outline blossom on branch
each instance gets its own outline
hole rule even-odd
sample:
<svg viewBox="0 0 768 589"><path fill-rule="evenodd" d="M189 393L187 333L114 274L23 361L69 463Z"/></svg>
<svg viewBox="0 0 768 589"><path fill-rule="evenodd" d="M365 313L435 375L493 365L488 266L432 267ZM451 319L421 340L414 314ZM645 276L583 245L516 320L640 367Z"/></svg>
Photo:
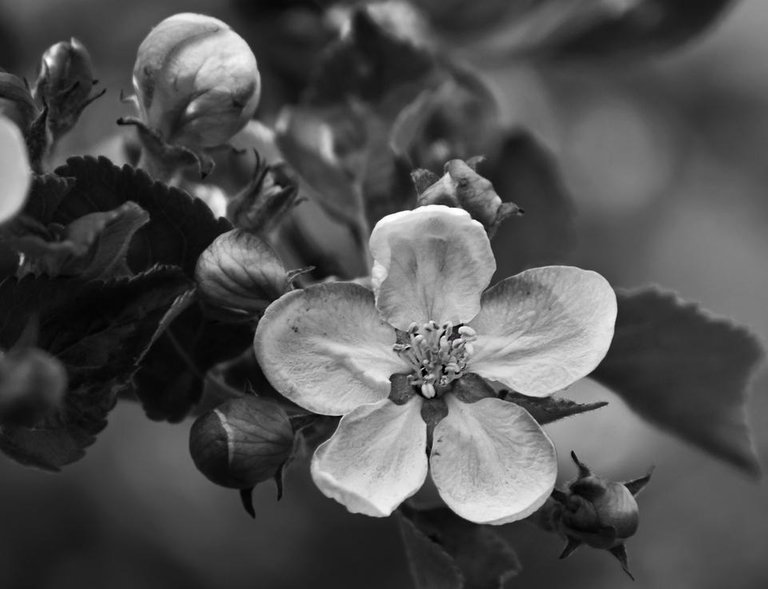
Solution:
<svg viewBox="0 0 768 589"><path fill-rule="evenodd" d="M317 414L343 416L334 435L317 449L312 461L312 477L323 493L345 505L350 511L385 517L421 488L429 472L444 502L461 517L477 523L501 524L525 518L543 504L553 489L557 471L555 447L536 421L520 406L497 397L483 379L492 380L527 396L546 397L590 373L605 355L612 339L616 313L615 293L605 279L594 272L562 266L531 269L503 280L486 291L496 267L485 228L461 209L432 205L384 217L374 228L370 241L373 291L352 283L328 283L286 293L266 310L255 334L255 351L261 367L272 385L290 400Z"/></svg>

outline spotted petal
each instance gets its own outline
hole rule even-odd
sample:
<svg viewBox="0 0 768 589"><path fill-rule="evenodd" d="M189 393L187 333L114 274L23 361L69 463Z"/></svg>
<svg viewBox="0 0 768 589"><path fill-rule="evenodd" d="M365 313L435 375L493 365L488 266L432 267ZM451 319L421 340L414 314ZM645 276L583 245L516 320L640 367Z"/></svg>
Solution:
<svg viewBox="0 0 768 589"><path fill-rule="evenodd" d="M495 270L495 262L488 238L481 224L473 220L466 211L439 205L430 205L384 217L374 228L369 243L374 262L372 277L377 306L385 318L395 327L405 331L412 322L422 323L433 320L440 324L450 320L454 323L465 323L474 317L480 309L480 295L487 286Z"/></svg>
<svg viewBox="0 0 768 589"><path fill-rule="evenodd" d="M394 373L404 373L411 370L392 349L396 339L395 330L381 319L375 307L373 293L364 287L351 283L329 283L287 293L268 307L257 328L254 345L257 358L269 382L283 395L308 410L324 415L343 415L363 404L377 402L387 397L390 390L389 377Z"/></svg>
<svg viewBox="0 0 768 589"><path fill-rule="evenodd" d="M449 413L435 428L430 464L432 477L443 500L452 510L465 519L482 524L504 524L527 517L544 503L553 489L557 473L557 462L554 446L538 424L527 412L515 404L496 398L486 398L471 404L464 403L450 395L446 397Z"/></svg>
<svg viewBox="0 0 768 589"><path fill-rule="evenodd" d="M360 407L342 418L334 435L317 449L312 461L311 470L313 480L325 495L345 505L350 512L385 518L406 499L418 491L425 481L428 471L426 451L426 425L420 414L422 402L421 397L415 396L402 405L397 405L387 399L376 404Z"/></svg>
<svg viewBox="0 0 768 589"><path fill-rule="evenodd" d="M606 280L597 273L567 266L553 266L528 270L502 281L483 294L481 311L470 324L478 334L470 364L471 371L489 379L498 381L520 393L531 396L547 396L570 385L593 371L605 355L612 340L617 310L615 293Z"/></svg>
<svg viewBox="0 0 768 589"><path fill-rule="evenodd" d="M16 125L6 118L0 116L0 224L16 215L25 203L31 179L31 172L26 145L21 133Z"/></svg>

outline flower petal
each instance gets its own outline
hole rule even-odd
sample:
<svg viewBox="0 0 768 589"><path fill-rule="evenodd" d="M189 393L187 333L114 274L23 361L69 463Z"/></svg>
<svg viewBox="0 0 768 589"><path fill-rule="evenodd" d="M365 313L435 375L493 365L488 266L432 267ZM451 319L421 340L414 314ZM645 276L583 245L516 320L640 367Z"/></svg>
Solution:
<svg viewBox="0 0 768 589"><path fill-rule="evenodd" d="M410 367L392 350L396 340L395 330L381 319L375 307L373 293L364 287L351 283L330 283L289 292L270 305L258 325L254 343L257 359L269 382L283 395L312 412L328 415L342 415L363 404L377 402L387 397L390 391L389 378L392 374L410 372Z"/></svg>
<svg viewBox="0 0 768 589"><path fill-rule="evenodd" d="M22 134L16 125L7 118L0 116L0 192L0 224L18 214L25 203L31 179L31 170L27 153L27 149Z"/></svg>
<svg viewBox="0 0 768 589"><path fill-rule="evenodd" d="M420 414L422 402L421 397L415 396L402 405L396 405L387 399L372 405L363 406L344 416L332 437L318 448L313 457L311 467L312 479L325 495L345 505L350 512L379 517L387 517L406 499L416 493L425 481L428 471L428 462L426 454L426 425Z"/></svg>
<svg viewBox="0 0 768 589"><path fill-rule="evenodd" d="M376 224L370 239L370 247L374 262L372 277L377 306L384 317L395 327L405 331L412 322L423 323L433 320L440 324L450 320L455 323L465 323L474 317L480 309L480 295L487 286L495 270L495 262L488 237L481 224L473 220L465 210L438 205L431 205L386 216Z"/></svg>
<svg viewBox="0 0 768 589"><path fill-rule="evenodd" d="M467 405L451 395L445 397L449 410L448 415L436 425L430 463L432 477L443 500L458 515L473 522L485 524L504 524L527 517L544 503L553 489L557 473L557 462L554 446L537 422L524 410L516 405L497 398L487 398Z"/></svg>
<svg viewBox="0 0 768 589"><path fill-rule="evenodd" d="M520 393L531 396L547 396L566 387L593 371L606 354L612 340L617 310L615 293L607 281L597 273L566 266L553 266L528 270L500 282L483 294L481 311L470 324L478 334L468 369L486 378L498 381Z"/></svg>

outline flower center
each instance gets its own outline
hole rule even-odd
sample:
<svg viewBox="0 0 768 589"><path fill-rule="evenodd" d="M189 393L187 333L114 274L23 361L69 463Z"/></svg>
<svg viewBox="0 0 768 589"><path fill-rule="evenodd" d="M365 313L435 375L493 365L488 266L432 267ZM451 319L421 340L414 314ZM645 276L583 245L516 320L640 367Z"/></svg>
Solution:
<svg viewBox="0 0 768 589"><path fill-rule="evenodd" d="M476 338L476 333L472 328L463 325L455 327L450 321L440 326L432 320L420 326L413 322L407 331L408 343L398 343L393 346L393 350L413 366L413 373L408 376L409 384L419 387L422 395L427 398L433 398L451 382L462 376L473 351L472 343Z"/></svg>

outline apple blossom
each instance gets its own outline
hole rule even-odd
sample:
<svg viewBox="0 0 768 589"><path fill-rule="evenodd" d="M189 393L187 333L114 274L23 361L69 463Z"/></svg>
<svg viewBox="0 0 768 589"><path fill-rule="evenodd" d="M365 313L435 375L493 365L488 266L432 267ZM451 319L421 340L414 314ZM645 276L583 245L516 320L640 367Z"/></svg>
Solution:
<svg viewBox="0 0 768 589"><path fill-rule="evenodd" d="M461 517L477 523L501 524L527 517L547 500L554 486L557 470L555 448L538 423L522 407L491 395L479 399L457 393L461 382L468 387L477 376L500 383L524 395L546 397L590 373L606 354L612 338L616 314L616 296L607 281L597 273L563 265L532 269L503 280L486 291L496 266L485 229L465 211L437 204L386 216L374 228L370 240L373 291L352 283L328 283L286 293L267 309L256 331L254 351L269 382L288 399L315 413L343 416L334 435L315 451L311 468L313 479L323 493L343 503L350 511L385 517L421 487L429 472L444 502ZM405 395L395 385L406 378ZM442 417L436 424L428 415Z"/></svg>

